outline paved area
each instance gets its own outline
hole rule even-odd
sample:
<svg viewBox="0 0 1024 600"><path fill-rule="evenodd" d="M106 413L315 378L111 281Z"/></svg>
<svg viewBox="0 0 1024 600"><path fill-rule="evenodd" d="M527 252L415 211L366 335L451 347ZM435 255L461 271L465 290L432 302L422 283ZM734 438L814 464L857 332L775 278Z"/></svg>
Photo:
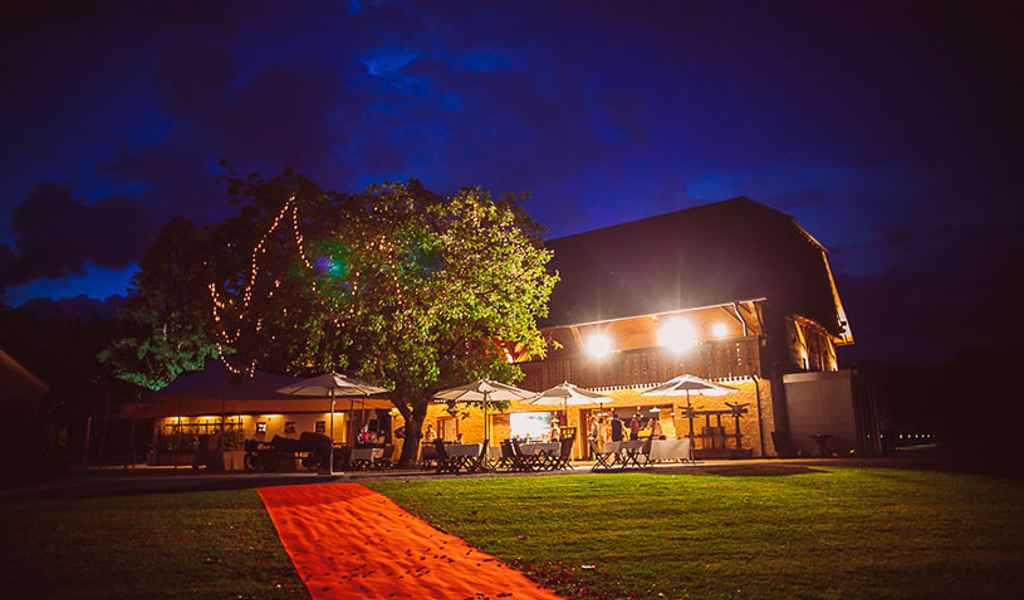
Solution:
<svg viewBox="0 0 1024 600"><path fill-rule="evenodd" d="M242 489L307 483L354 482L385 478L419 479L424 478L437 479L508 476L523 477L570 476L590 474L592 463L578 462L572 471L521 473L493 473L450 475L437 475L432 470L414 469L395 469L384 471L359 471L340 473L330 476L307 472L281 473L209 473L188 468L150 467L141 466L131 469L102 467L83 470L49 481L0 490L0 500L18 498L45 497L75 497ZM903 457L883 458L774 459L718 460L684 464L672 463L655 465L644 472L670 474L779 475L802 472L818 467L858 467L936 469L944 467L933 459ZM614 470L606 474L613 476L621 471Z"/></svg>

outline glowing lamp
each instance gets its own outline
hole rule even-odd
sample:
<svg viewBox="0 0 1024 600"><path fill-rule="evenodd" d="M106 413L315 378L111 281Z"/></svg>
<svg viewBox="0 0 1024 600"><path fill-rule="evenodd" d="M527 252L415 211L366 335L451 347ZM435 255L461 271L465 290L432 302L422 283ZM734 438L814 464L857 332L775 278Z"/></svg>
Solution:
<svg viewBox="0 0 1024 600"><path fill-rule="evenodd" d="M657 330L657 336L659 345L675 353L681 353L692 348L696 345L698 340L695 332L690 322L681 318L672 318L663 322Z"/></svg>
<svg viewBox="0 0 1024 600"><path fill-rule="evenodd" d="M729 328L725 323L721 322L716 322L712 327L712 334L715 338L720 339L727 337L729 334Z"/></svg>
<svg viewBox="0 0 1024 600"><path fill-rule="evenodd" d="M600 359L605 357L612 353L613 349L612 339L607 334L601 333L596 333L589 336L585 342L584 347L586 353L590 358Z"/></svg>

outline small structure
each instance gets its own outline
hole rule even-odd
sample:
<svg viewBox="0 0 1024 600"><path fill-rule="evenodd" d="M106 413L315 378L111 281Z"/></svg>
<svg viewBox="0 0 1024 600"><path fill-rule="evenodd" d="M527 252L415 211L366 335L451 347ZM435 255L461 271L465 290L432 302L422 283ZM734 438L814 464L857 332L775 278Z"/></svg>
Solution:
<svg viewBox="0 0 1024 600"><path fill-rule="evenodd" d="M41 419L41 400L49 390L49 386L30 371L4 350L0 348L0 405L4 409L7 422L11 425L0 441L0 463L5 473L19 480L21 476L31 475L32 460L41 455L46 445L45 433Z"/></svg>
<svg viewBox="0 0 1024 600"><path fill-rule="evenodd" d="M153 427L152 447L147 461L152 465L192 465L196 451L214 435L223 434L222 442L229 449L241 450L243 440L270 441L276 436L298 440L303 432L326 434L331 413L324 397L296 397L277 393L278 389L296 383L296 378L257 371L250 377L233 375L219 362L211 362L203 371L183 375L166 388L148 396L147 402L125 406L119 416L140 419L152 419ZM392 432L389 399L360 398L339 408L341 433L337 437L354 446L357 432L365 425L373 429L384 443L390 443Z"/></svg>

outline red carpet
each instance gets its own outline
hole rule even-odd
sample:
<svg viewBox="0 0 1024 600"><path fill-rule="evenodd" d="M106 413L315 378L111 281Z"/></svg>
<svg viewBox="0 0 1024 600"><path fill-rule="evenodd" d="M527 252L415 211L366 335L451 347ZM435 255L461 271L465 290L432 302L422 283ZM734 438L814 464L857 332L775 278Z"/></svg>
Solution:
<svg viewBox="0 0 1024 600"><path fill-rule="evenodd" d="M551 600L559 597L493 557L471 547L458 537L441 532L405 511L386 497L359 484L312 484L261 488L259 493L284 545L305 585L314 599L481 599Z"/></svg>

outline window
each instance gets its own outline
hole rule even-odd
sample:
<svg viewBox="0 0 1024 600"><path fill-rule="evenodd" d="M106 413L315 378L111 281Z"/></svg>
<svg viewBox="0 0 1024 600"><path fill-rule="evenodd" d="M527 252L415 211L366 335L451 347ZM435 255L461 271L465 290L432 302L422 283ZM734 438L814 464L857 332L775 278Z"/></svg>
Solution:
<svg viewBox="0 0 1024 600"><path fill-rule="evenodd" d="M316 421L315 426L315 432L323 435L326 431L326 421Z"/></svg>
<svg viewBox="0 0 1024 600"><path fill-rule="evenodd" d="M267 422L257 422L256 425L256 433L259 434L265 434L267 431Z"/></svg>
<svg viewBox="0 0 1024 600"><path fill-rule="evenodd" d="M285 426L284 428L285 434L294 434L296 431L296 422L292 421L287 421L289 422L285 422Z"/></svg>
<svg viewBox="0 0 1024 600"><path fill-rule="evenodd" d="M549 412L530 412L528 413L512 413L510 416L511 432L514 437L534 439L542 438L546 434L550 432L551 426L551 418L552 414Z"/></svg>
<svg viewBox="0 0 1024 600"><path fill-rule="evenodd" d="M454 417L447 416L445 417L438 417L437 422L437 438L447 441L453 441L456 439L458 431L457 422Z"/></svg>

